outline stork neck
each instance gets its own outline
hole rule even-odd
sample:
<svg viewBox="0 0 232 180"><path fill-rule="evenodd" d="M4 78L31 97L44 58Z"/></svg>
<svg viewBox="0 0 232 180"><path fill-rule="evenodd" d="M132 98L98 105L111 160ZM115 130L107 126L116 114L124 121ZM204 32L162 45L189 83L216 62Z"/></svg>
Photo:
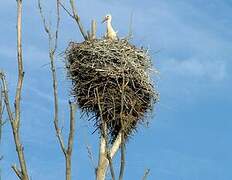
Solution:
<svg viewBox="0 0 232 180"><path fill-rule="evenodd" d="M107 29L112 29L111 21L107 21Z"/></svg>

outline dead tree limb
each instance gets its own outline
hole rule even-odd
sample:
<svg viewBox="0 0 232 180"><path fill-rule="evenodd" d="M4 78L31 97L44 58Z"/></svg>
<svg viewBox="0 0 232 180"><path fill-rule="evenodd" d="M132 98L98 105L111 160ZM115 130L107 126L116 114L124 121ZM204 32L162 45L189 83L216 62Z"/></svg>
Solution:
<svg viewBox="0 0 232 180"><path fill-rule="evenodd" d="M129 22L128 35L128 39L132 38L133 34L132 28L133 20L133 13L132 11L130 17Z"/></svg>
<svg viewBox="0 0 232 180"><path fill-rule="evenodd" d="M91 25L91 39L96 39L96 37L97 25L95 20L92 20Z"/></svg>
<svg viewBox="0 0 232 180"><path fill-rule="evenodd" d="M61 6L70 17L74 19L77 24L81 34L85 40L88 40L88 36L86 30L85 32L84 27L81 22L80 17L77 12L77 9L75 5L74 0L70 0L70 3L72 11L71 13L61 2L59 2Z"/></svg>
<svg viewBox="0 0 232 180"><path fill-rule="evenodd" d="M70 0L70 3L72 11L72 16L76 22L82 35L85 40L88 40L88 37L86 31L85 31L80 19L80 16L78 14L77 8L76 8L74 0Z"/></svg>
<svg viewBox="0 0 232 180"><path fill-rule="evenodd" d="M20 164L20 169L15 166L15 170L14 171L20 180L29 180L29 176L28 176L25 158L22 144L20 138L20 134L19 129L20 131L20 127L21 113L20 115L21 107L21 98L23 82L24 74L23 67L22 46L22 0L17 0L17 50L18 70L18 78L16 92L14 103L14 109L15 115L11 109L9 100L8 89L6 82L5 76L3 72L0 73L2 85L4 97L4 101L8 114L10 120L13 133L14 141L16 148L17 153L19 162Z"/></svg>
<svg viewBox="0 0 232 180"><path fill-rule="evenodd" d="M75 125L75 119L76 105L70 102L69 101L70 109L70 125L68 141L68 147L67 147L65 155L66 159L66 180L71 180L71 161L73 146L74 141Z"/></svg>
<svg viewBox="0 0 232 180"><path fill-rule="evenodd" d="M19 173L18 167L17 169L16 165L12 165L11 167L15 173L18 177L20 179L22 179L22 175L20 171Z"/></svg>
<svg viewBox="0 0 232 180"><path fill-rule="evenodd" d="M23 147L20 140L19 131L19 127L20 117L19 115L19 119L16 119L16 115L14 116L10 105L9 98L8 89L5 77L5 75L2 71L0 74L0 75L2 90L4 97L4 104L5 104L8 115L11 125L13 133L14 139L15 144L18 157L20 165L20 169L15 166L17 165L12 166L12 168L20 180L29 180L27 172L26 163L24 156ZM16 106L14 107L16 108ZM16 111L16 109L14 110Z"/></svg>
<svg viewBox="0 0 232 180"><path fill-rule="evenodd" d="M123 116L124 106L125 90L126 83L125 82L125 75L123 70L122 75L123 79L122 80L122 84L120 90L121 88L121 103L120 118L121 128L122 126L121 133L122 133L121 136L121 158L120 165L119 180L123 180L124 171L125 167L125 148L124 133L127 125L125 124L124 123ZM124 69L125 69L125 67L121 68Z"/></svg>
<svg viewBox="0 0 232 180"><path fill-rule="evenodd" d="M88 154L88 157L90 161L93 168L94 170L95 168L95 174L96 172L96 167L93 154L92 151L92 150L91 146L86 143L85 142L87 151Z"/></svg>
<svg viewBox="0 0 232 180"><path fill-rule="evenodd" d="M100 112L100 116L102 124L101 129L102 129L101 133L100 144L99 161L97 169L97 172L100 172L102 171L102 167L104 167L105 159L105 157L108 161L110 166L110 169L112 180L115 180L115 175L113 166L112 159L110 155L110 153L108 145L107 126L105 121L104 120L102 115L103 115L102 109L100 101L99 92L98 94L98 89L96 89L96 93L98 102L98 107ZM98 177L98 173L97 174Z"/></svg>
<svg viewBox="0 0 232 180"><path fill-rule="evenodd" d="M121 138L121 160L120 167L119 180L123 180L123 178L125 167L125 145L124 141L125 143L124 138L124 133L122 133Z"/></svg>
<svg viewBox="0 0 232 180"><path fill-rule="evenodd" d="M71 180L71 161L73 145L74 140L75 126L75 119L76 105L70 102L69 101L70 115L70 122L69 120L70 125L69 132L67 148L64 142L60 127L59 126L59 112L58 91L58 82L56 72L55 58L55 54L57 49L58 41L59 28L60 20L60 0L56 0L56 23L55 38L53 38L53 34L51 30L46 21L46 19L43 13L41 2L42 1L38 0L38 5L43 24L45 31L48 35L49 49L50 67L52 75L53 92L54 102L54 126L60 147L64 155L65 159L66 170L65 171L66 180Z"/></svg>
<svg viewBox="0 0 232 180"><path fill-rule="evenodd" d="M22 179L25 180L29 179L26 166L26 162L24 156L23 148L21 143L20 140L19 132L20 120L20 114L21 106L20 108L21 102L21 95L23 83L24 74L23 67L22 48L22 0L17 0L17 45L18 73L18 80L16 93L15 100L15 104L14 102L15 108L15 118L11 123L13 131L16 148L16 152L17 151L21 169Z"/></svg>
<svg viewBox="0 0 232 180"><path fill-rule="evenodd" d="M101 137L100 142L99 159L100 163L99 161L96 174L96 180L105 180L106 173L109 162L106 155L105 150L105 139ZM121 132L120 132L117 137L110 149L109 152L111 159L113 158L120 147L121 143Z"/></svg>

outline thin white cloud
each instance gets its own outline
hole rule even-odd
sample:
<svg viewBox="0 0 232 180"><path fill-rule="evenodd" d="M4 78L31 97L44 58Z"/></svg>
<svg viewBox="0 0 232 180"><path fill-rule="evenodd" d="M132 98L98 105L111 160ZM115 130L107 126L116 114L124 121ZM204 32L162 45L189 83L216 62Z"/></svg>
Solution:
<svg viewBox="0 0 232 180"><path fill-rule="evenodd" d="M225 79L227 75L226 62L224 61L219 61L211 60L213 61L207 60L205 61L201 59L195 58L191 58L193 59L179 60L175 59L163 60L162 64L160 68L161 74L166 75L168 74L173 76L177 75L180 76L184 78L198 78L204 80L221 81Z"/></svg>

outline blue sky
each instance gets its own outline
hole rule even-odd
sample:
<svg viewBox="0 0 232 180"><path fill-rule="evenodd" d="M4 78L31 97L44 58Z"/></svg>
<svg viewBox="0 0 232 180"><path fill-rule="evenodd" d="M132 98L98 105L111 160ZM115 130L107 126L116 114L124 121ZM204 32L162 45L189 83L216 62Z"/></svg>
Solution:
<svg viewBox="0 0 232 180"><path fill-rule="evenodd" d="M156 78L157 87L160 93L160 102L156 106L155 110L150 122L149 128L141 127L138 132L130 141L127 147L127 155L125 179L141 179L146 168L151 168L149 179L166 180L232 180L231 168L232 156L232 124L231 120L232 110L232 82L231 78L232 72L232 63L231 59L232 47L232 2L228 0L207 0L203 1L197 0L176 1L170 0L146 0L142 1L124 0L113 1L109 0L79 0L77 3L80 14L86 28L89 27L90 22L94 17L98 22L98 36L102 36L105 27L99 23L103 16L110 12L113 17L113 25L122 38L127 35L130 16L133 12L133 44L148 47L152 56L154 65L160 72ZM51 80L49 72L47 49L47 39L41 24L36 1L24 1L23 34L24 62L26 72L22 102L22 124L21 133L27 159L29 172L34 180L48 180L63 179L64 159L58 146L53 127L52 118L52 93ZM0 68L6 72L11 95L13 98L16 79L16 56L15 1L3 1L0 7ZM91 146L96 164L98 155L98 136L91 134L94 129L92 124L81 118L78 112L75 146L73 157L73 179L94 179L94 169L87 156L86 145ZM9 124L4 127L3 140L0 151L5 156L1 163L3 179L12 180L17 179L9 167L17 161ZM63 52L70 40L80 41L81 37L75 23L63 12L58 51ZM57 56L58 65L60 104L60 118L67 126L67 98L69 94L70 83L65 76L61 57ZM52 1L44 1L48 17L53 17L54 10Z"/></svg>

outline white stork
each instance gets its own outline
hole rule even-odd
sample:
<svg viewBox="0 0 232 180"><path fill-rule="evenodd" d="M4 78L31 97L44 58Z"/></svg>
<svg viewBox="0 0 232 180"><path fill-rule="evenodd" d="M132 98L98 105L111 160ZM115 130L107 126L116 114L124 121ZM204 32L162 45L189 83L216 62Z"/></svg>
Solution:
<svg viewBox="0 0 232 180"><path fill-rule="evenodd" d="M107 39L117 40L118 39L117 34L117 32L115 32L111 24L112 18L113 17L109 14L105 16L102 22L102 23L106 22L107 26L107 30L105 36L106 40Z"/></svg>

